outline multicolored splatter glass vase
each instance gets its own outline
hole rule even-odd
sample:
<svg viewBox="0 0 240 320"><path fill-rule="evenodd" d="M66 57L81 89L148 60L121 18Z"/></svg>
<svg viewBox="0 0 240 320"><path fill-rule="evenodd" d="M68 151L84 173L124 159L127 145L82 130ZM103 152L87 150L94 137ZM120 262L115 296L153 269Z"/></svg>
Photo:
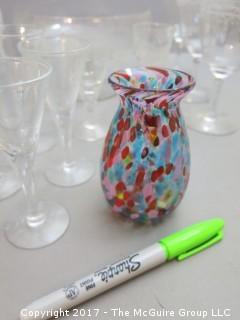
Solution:
<svg viewBox="0 0 240 320"><path fill-rule="evenodd" d="M102 186L105 196L114 211L135 222L155 222L165 215L169 213L178 205L184 194L189 179L190 163L189 141L184 121L180 109L180 101L195 85L194 79L188 74L181 71L151 67L129 68L112 73L109 78L110 83L115 91L120 97L120 105L113 119L106 137L104 147L101 164L101 178Z"/></svg>

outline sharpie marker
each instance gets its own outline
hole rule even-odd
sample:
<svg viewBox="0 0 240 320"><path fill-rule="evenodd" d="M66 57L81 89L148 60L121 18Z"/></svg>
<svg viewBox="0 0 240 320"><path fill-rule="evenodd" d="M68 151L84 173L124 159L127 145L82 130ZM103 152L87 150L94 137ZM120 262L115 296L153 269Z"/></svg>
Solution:
<svg viewBox="0 0 240 320"><path fill-rule="evenodd" d="M188 227L162 239L158 242L144 249L114 263L106 266L90 275L75 282L67 287L63 288L37 300L25 308L20 311L20 318L23 320L38 319L48 319L52 317L54 312L67 310L84 302L112 288L137 276L157 266L175 258L180 261L200 252L221 240L223 237L224 220L217 218L215 219L207 220Z"/></svg>

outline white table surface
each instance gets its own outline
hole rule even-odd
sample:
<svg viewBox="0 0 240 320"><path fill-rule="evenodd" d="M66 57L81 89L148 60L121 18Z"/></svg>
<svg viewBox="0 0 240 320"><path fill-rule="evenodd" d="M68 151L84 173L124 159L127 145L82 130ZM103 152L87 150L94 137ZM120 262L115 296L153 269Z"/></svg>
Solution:
<svg viewBox="0 0 240 320"><path fill-rule="evenodd" d="M103 142L87 143L76 140L74 144L76 155L88 155L96 164L96 173L90 181L78 187L66 189L53 186L46 181L42 173L48 162L56 160L57 153L53 150L38 157L36 165L36 178L38 194L41 199L57 201L66 207L72 219L68 231L60 240L48 247L36 250L25 250L17 249L6 241L2 229L5 221L19 214L18 205L22 200L22 193L18 192L15 196L0 202L0 309L1 319L8 320L18 319L19 310L37 298L61 287L65 286L107 264L156 242L162 237L198 221L214 217L223 217L226 223L224 240L211 248L182 262L173 261L98 297L84 304L84 308L100 308L100 314L97 319L122 319L111 314L111 308L119 308L132 312L133 308L149 309L154 308L161 309L161 305L178 313L179 308L190 310L207 310L209 315L204 319L213 319L210 315L212 308L231 308L231 319L239 320L240 272L239 244L240 240L240 195L239 191L240 167L240 132L230 136L218 137L204 135L189 130L192 156L191 178L185 197L176 211L167 217L158 226L138 226L116 219L111 213L104 199L100 184L99 171L99 160ZM239 118L239 78L238 74L226 83L221 101L221 106ZM116 97L99 103L99 112L106 123L110 120L117 107ZM94 317L75 317L71 315L68 319L94 319ZM181 317L175 316L174 319L202 319L199 317ZM201 108L201 106L184 106L186 113L188 108Z"/></svg>

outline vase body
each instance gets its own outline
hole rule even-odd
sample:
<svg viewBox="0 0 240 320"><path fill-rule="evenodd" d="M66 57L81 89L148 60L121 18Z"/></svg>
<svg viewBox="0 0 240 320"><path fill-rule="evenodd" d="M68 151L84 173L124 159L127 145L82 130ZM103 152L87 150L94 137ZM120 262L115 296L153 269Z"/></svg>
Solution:
<svg viewBox="0 0 240 320"><path fill-rule="evenodd" d="M112 87L120 97L120 104L111 124L105 140L101 163L101 178L102 186L105 196L113 211L120 214L129 219L136 222L158 221L163 216L171 212L178 205L184 194L189 179L190 167L190 160L189 141L184 121L180 109L180 100L194 87L194 79L186 73L174 70L149 68L130 68L113 73L109 78Z"/></svg>

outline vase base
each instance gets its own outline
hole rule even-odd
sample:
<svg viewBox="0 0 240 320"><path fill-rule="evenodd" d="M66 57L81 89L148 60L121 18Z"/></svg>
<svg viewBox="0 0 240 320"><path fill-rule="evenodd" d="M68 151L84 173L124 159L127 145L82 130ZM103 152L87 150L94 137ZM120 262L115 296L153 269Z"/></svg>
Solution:
<svg viewBox="0 0 240 320"><path fill-rule="evenodd" d="M117 212L113 210L112 211L113 215L116 216L123 221L130 222L140 225L146 224L150 225L154 225L157 224L162 221L163 218L171 212L171 210L168 210L160 209L158 210L151 210L155 212L144 213L140 213L136 212L137 213L123 212Z"/></svg>

